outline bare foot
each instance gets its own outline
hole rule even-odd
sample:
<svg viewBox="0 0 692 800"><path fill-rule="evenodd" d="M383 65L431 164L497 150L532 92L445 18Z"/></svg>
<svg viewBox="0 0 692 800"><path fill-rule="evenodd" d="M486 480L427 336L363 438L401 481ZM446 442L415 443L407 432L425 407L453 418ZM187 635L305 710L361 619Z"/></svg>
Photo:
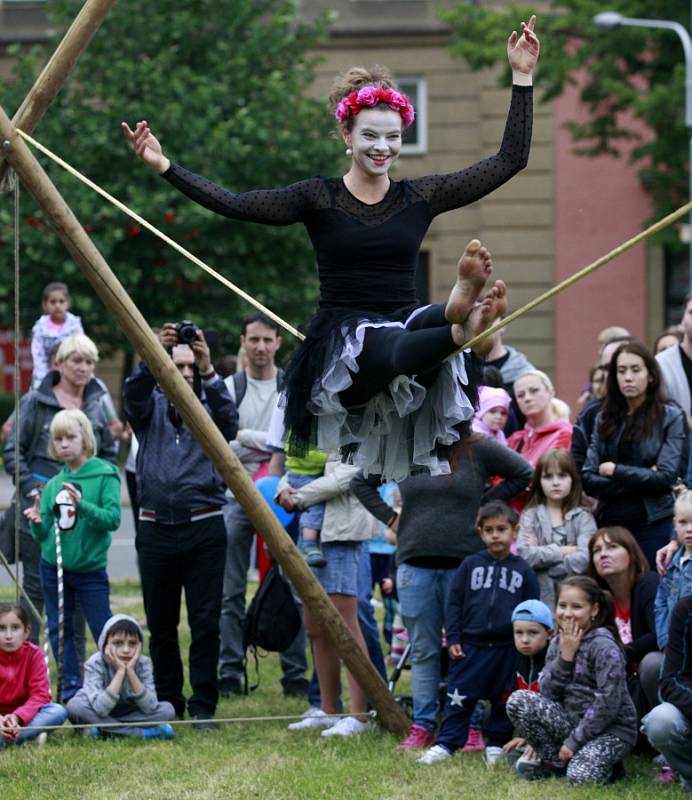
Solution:
<svg viewBox="0 0 692 800"><path fill-rule="evenodd" d="M499 319L506 314L508 306L506 284L501 280L497 280L494 285L474 306L468 315L464 324L456 324L452 326L452 335L456 343L461 345L477 336L489 328ZM493 343L493 337L488 337L472 349L480 355L484 355L492 349Z"/></svg>
<svg viewBox="0 0 692 800"><path fill-rule="evenodd" d="M457 265L458 274L456 284L452 289L445 310L445 315L447 320L453 323L463 324L475 305L492 271L492 260L490 252L482 246L480 240L474 239L469 242Z"/></svg>

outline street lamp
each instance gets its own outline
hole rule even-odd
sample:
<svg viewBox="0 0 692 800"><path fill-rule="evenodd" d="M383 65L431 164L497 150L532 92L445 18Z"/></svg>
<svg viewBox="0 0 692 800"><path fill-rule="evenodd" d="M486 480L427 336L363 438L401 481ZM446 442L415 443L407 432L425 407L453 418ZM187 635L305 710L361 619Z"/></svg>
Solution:
<svg viewBox="0 0 692 800"><path fill-rule="evenodd" d="M625 17L616 12L606 11L594 16L593 21L597 26L609 29L622 26L666 29L674 31L682 42L685 57L686 71L686 82L685 122L689 135L689 162L688 166L689 186L689 199L692 200L692 40L689 33L685 27L676 21L634 18ZM690 247L689 284L688 288L692 288L692 215L691 213L688 231L688 235Z"/></svg>

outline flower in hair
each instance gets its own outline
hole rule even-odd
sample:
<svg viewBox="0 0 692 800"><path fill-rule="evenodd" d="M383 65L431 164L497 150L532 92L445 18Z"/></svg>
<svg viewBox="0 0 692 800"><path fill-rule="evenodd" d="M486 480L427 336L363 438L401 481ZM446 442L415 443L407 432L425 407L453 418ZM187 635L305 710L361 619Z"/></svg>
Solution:
<svg viewBox="0 0 692 800"><path fill-rule="evenodd" d="M365 86L358 90L355 90L340 100L336 107L335 114L337 120L342 123L352 116L356 116L364 107L374 107L381 103L388 105L392 110L396 111L401 115L404 127L409 127L415 119L415 111L407 96L393 89L370 86Z"/></svg>

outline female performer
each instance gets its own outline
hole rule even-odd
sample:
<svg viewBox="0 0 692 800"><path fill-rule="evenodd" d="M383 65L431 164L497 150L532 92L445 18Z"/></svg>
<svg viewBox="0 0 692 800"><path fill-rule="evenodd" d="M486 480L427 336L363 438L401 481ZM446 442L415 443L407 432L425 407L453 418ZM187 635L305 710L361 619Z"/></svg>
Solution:
<svg viewBox="0 0 692 800"><path fill-rule="evenodd" d="M353 68L337 79L330 100L352 165L342 179L314 177L280 189L232 193L168 160L145 120L138 122L133 131L123 122L124 134L144 162L193 200L218 213L231 218L275 225L305 224L316 252L320 281L320 305L285 377L286 424L294 450L302 451L312 442L327 452L344 445L357 445L355 462L365 470L398 480L405 478L412 464L428 468L433 474L450 471L445 459L438 456L437 445L451 445L460 438L455 426L474 414L463 356L449 359L468 337L484 329L506 309L506 287L498 280L479 304L478 300L492 268L490 253L474 239L459 260L457 281L446 305L417 306L415 292L415 268L421 242L434 216L479 200L527 165L532 123L532 73L540 51L533 16L508 38L507 52L513 75L512 103L499 153L459 172L400 181L390 180L389 169L401 151L402 131L415 117L409 100L397 90L387 70Z"/></svg>

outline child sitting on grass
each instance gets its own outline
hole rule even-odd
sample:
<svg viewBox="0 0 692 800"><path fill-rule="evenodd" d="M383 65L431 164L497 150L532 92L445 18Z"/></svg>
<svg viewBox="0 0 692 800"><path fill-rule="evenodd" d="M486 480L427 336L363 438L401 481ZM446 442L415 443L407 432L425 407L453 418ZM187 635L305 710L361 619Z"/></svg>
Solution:
<svg viewBox="0 0 692 800"><path fill-rule="evenodd" d="M95 726L90 730L93 736L118 736L165 739L173 739L173 728L166 722L175 718L174 706L167 702L158 702L150 659L142 654L143 633L138 623L129 615L117 614L110 618L104 627L98 642L99 650L86 661L84 685L67 704L67 711L72 724L86 723ZM120 723L113 727L101 727L114 723Z"/></svg>
<svg viewBox="0 0 692 800"><path fill-rule="evenodd" d="M539 680L540 694L525 690L514 692L507 702L507 712L519 735L525 738L544 763L533 773L532 778L566 775L571 784L608 783L624 775L622 760L637 740L637 715L628 690L624 650L618 636L612 602L609 595L589 576L572 576L561 584L557 598L556 617L559 631L550 644L543 672Z"/></svg>
<svg viewBox="0 0 692 800"><path fill-rule="evenodd" d="M37 646L28 641L31 631L29 616L25 609L18 605L2 603L0 607L0 748L12 743L20 743L33 739L39 744L46 743L47 731L41 731L41 726L57 726L63 724L67 715L63 707L51 702L51 694L46 663L42 652Z"/></svg>
<svg viewBox="0 0 692 800"><path fill-rule="evenodd" d="M516 656L515 666L516 674L516 690L526 690L539 693L539 677L544 667L549 641L554 632L552 612L546 604L539 600L529 599L517 605L512 614L512 625ZM515 769L518 775L529 778L541 762L531 747L523 737L515 737L505 744L502 749L506 759L511 762L515 762Z"/></svg>
<svg viewBox="0 0 692 800"><path fill-rule="evenodd" d="M447 688L447 703L436 743L418 759L418 763L431 764L451 758L452 754L466 744L473 709L479 700L490 700L490 717L482 730L486 740L485 756L487 765L495 763L502 753L502 747L511 737L512 727L505 713L505 700L513 681L514 655L511 618L518 601L539 597L538 582L532 570L524 560L510 552L518 527L518 514L502 501L491 501L480 508L477 519L477 527L486 549L466 558L456 570L449 593L445 623L450 659Z"/></svg>

